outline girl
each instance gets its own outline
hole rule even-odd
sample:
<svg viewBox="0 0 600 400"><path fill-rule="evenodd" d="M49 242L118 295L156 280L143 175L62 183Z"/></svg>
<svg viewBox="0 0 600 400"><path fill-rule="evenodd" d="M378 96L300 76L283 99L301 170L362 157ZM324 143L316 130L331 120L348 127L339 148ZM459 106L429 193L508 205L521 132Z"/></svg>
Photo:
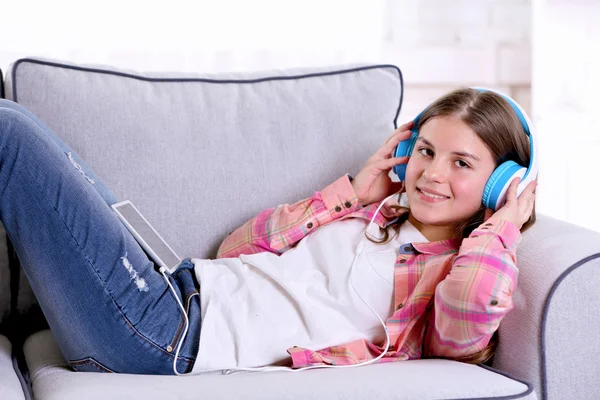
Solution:
<svg viewBox="0 0 600 400"><path fill-rule="evenodd" d="M464 89L446 95L427 108L418 122L419 137L411 158L390 156L400 141L410 138L412 122L399 127L353 179L346 175L306 200L266 210L228 236L220 247L217 260L186 259L166 281L109 208L117 199L75 153L31 113L13 102L0 102L0 216L63 354L74 370L158 374L225 369L240 369L283 364L298 367L329 365L357 365L375 361L407 360L423 357L443 357L481 363L493 353L492 336L504 315L511 309L517 274L515 251L522 231L534 222L534 182L516 198L518 179L511 183L505 206L494 212L484 209L481 201L484 187L494 168L509 159L528 166L530 145L518 117L506 101L495 93ZM392 167L408 162L404 184L392 183L387 175ZM398 192L399 198L381 205L383 198Z"/></svg>

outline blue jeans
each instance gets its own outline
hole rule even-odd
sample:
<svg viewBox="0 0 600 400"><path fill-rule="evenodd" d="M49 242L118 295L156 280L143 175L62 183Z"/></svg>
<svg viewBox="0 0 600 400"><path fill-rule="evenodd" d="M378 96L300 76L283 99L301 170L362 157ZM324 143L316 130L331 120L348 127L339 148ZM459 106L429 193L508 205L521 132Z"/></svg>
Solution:
<svg viewBox="0 0 600 400"><path fill-rule="evenodd" d="M101 180L61 139L30 112L14 102L0 99L0 217L62 353L73 369L78 371L113 372L143 374L173 374L175 351L183 333L184 319L176 299L154 264L108 206L118 200ZM178 373L191 371L197 354L201 320L198 287L190 260L186 259L178 270L169 279L183 304L188 310L190 325L177 361Z"/></svg>

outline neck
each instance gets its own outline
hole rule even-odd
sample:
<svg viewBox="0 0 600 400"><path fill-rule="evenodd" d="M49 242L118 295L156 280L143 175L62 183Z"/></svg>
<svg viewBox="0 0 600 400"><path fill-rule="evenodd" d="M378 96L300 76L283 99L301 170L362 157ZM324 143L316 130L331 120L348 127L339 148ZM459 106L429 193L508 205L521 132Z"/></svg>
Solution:
<svg viewBox="0 0 600 400"><path fill-rule="evenodd" d="M430 225L424 224L414 218L410 213L408 219L411 224L417 228L424 237L430 242L440 241L445 240L453 239L457 237L453 226L442 226Z"/></svg>

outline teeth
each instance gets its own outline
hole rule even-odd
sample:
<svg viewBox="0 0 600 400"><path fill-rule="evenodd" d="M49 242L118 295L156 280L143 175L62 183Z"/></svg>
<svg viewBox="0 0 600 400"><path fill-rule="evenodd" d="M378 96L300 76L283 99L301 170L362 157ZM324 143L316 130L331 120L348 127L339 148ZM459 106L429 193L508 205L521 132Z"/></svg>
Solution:
<svg viewBox="0 0 600 400"><path fill-rule="evenodd" d="M422 190L421 189L421 193L422 193L427 196L433 198L439 199L443 199L447 198L445 196L441 196L426 192Z"/></svg>

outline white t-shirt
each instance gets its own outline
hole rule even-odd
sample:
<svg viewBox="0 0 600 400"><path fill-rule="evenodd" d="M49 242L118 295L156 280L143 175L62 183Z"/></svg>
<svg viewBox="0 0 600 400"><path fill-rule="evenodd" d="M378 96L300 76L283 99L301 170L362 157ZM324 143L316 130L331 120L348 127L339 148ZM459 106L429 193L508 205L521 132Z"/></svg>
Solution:
<svg viewBox="0 0 600 400"><path fill-rule="evenodd" d="M407 221L401 227L399 236L384 244L376 244L366 240L364 250L350 271L357 247L369 222L358 217L333 222L318 228L281 256L266 252L232 258L212 260L192 259L200 286L202 324L198 353L193 372L271 365L289 359L288 348L298 346L316 350L364 338L371 342L384 341L384 330L376 316L361 300L351 285L350 272L355 289L384 321L393 313L394 264L401 244L427 241L420 232ZM375 223L369 228L375 237L382 235Z"/></svg>

